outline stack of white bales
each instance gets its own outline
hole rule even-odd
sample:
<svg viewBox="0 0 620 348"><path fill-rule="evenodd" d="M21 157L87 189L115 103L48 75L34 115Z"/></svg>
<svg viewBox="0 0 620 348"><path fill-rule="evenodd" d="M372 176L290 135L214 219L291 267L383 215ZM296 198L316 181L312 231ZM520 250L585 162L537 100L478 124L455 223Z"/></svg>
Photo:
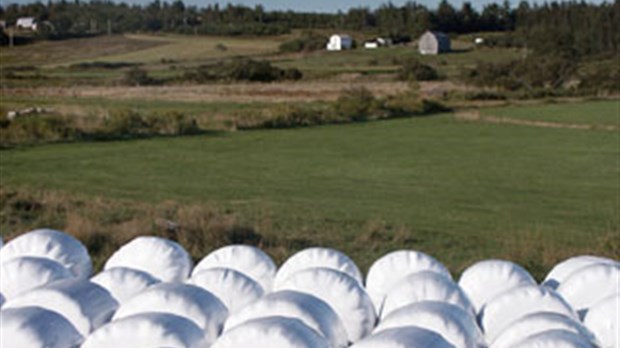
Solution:
<svg viewBox="0 0 620 348"><path fill-rule="evenodd" d="M620 286L620 265L617 261L593 256L574 257L557 265L540 286L525 269L509 261L487 260L476 263L465 270L457 283L445 266L429 255L413 250L396 251L379 258L370 268L365 280L356 264L341 252L326 248L308 248L292 256L278 269L272 260L258 248L240 245L227 246L209 253L195 267L188 253L177 243L157 237L139 237L124 245L108 259L102 272L91 277L92 267L88 253L81 243L67 234L51 230L35 230L13 239L0 249L0 326L2 347L99 348L125 346L140 347L219 348L236 347L313 348L425 347L503 348L548 347L619 348Z"/></svg>

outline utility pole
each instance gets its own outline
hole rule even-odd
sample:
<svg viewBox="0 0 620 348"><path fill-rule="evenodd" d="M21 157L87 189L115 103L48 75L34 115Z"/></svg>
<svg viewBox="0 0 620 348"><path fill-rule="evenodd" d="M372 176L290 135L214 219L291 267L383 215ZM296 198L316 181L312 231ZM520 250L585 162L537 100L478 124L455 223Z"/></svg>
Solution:
<svg viewBox="0 0 620 348"><path fill-rule="evenodd" d="M14 28L9 28L8 32L9 34L9 47L13 47L14 45Z"/></svg>

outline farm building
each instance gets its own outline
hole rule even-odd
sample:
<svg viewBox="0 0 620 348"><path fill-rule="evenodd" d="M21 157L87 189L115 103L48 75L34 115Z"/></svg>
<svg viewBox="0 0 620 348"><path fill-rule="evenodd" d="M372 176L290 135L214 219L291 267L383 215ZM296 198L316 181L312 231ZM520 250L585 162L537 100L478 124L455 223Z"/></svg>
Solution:
<svg viewBox="0 0 620 348"><path fill-rule="evenodd" d="M392 44L392 40L388 38L385 38L379 37L374 40L364 42L364 48L369 49L375 49L380 47L384 47L391 46Z"/></svg>
<svg viewBox="0 0 620 348"><path fill-rule="evenodd" d="M326 48L329 51L337 51L347 49L351 49L352 47L353 40L352 39L349 35L343 34L335 34L331 36Z"/></svg>
<svg viewBox="0 0 620 348"><path fill-rule="evenodd" d="M451 50L451 45L449 37L443 33L439 32L430 31L426 31L419 39L419 50L421 54L426 55L435 55L448 52Z"/></svg>
<svg viewBox="0 0 620 348"><path fill-rule="evenodd" d="M18 19L16 23L16 27L19 29L24 29L37 30L37 23L36 18L32 17L23 17Z"/></svg>

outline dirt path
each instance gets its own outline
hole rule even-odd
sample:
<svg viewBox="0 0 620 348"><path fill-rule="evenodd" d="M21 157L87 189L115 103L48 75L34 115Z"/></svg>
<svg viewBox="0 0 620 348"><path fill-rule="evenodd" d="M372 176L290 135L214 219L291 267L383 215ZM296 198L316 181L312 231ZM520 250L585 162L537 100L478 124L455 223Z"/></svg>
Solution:
<svg viewBox="0 0 620 348"><path fill-rule="evenodd" d="M455 114L455 119L470 122L477 122L499 124L505 124L529 126L551 128L571 129L582 130L593 130L614 131L618 130L618 126L608 125L594 125L578 124L562 123L542 121L517 119L508 117L500 117L489 115L482 115L477 111L463 111Z"/></svg>

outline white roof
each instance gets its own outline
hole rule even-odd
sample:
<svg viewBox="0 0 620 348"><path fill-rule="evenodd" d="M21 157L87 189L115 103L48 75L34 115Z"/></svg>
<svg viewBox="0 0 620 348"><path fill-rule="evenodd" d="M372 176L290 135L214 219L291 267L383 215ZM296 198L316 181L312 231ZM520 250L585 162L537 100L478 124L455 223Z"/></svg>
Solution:
<svg viewBox="0 0 620 348"><path fill-rule="evenodd" d="M109 291L112 296L117 302L122 303L137 294L143 291L153 285L159 283L159 281L148 273L133 269L121 267L116 267L101 272L91 279L92 282L97 284Z"/></svg>
<svg viewBox="0 0 620 348"><path fill-rule="evenodd" d="M597 302L620 291L620 265L616 264L611 264L599 263L581 268L574 272L561 283L557 291L575 310L581 314Z"/></svg>
<svg viewBox="0 0 620 348"><path fill-rule="evenodd" d="M8 348L10 347L37 348L73 348L78 346L82 341L82 336L68 320L56 312L38 307L22 307L7 309L0 311L0 322L2 326L0 337L0 346Z"/></svg>
<svg viewBox="0 0 620 348"><path fill-rule="evenodd" d="M298 319L310 328L321 334L330 344L330 347L337 348L348 346L348 339L346 331L340 318L328 304L314 296L296 291L279 291L270 294L253 303L243 308L238 312L229 317L225 325L225 332L251 320L268 317L277 316Z"/></svg>
<svg viewBox="0 0 620 348"><path fill-rule="evenodd" d="M257 300L262 297L264 292L262 288L258 283L242 273L228 268L211 268L199 272L193 275L188 281L188 283L202 288L210 292L218 298L227 308L230 314L234 312L248 304Z"/></svg>
<svg viewBox="0 0 620 348"><path fill-rule="evenodd" d="M392 287L385 297L381 318L385 318L389 314L397 309L413 303L424 301L437 301L449 303L459 306L473 317L475 315L473 307L466 295L456 283L444 275L430 271L425 271L411 274L404 278Z"/></svg>
<svg viewBox="0 0 620 348"><path fill-rule="evenodd" d="M311 268L296 273L287 278L276 290L293 290L308 293L315 296L329 304L340 317L345 327L348 337L351 342L356 342L370 333L375 325L376 315L372 302L359 282L345 273L331 269L323 268Z"/></svg>
<svg viewBox="0 0 620 348"><path fill-rule="evenodd" d="M539 286L525 285L508 291L496 297L485 305L482 309L480 315L480 320L481 326L484 331L487 342L493 342L499 334L517 320L529 314L537 312L553 312L565 315L578 321L577 315L564 299L553 290L545 287Z"/></svg>
<svg viewBox="0 0 620 348"><path fill-rule="evenodd" d="M0 269L0 292L9 300L22 294L30 290L64 279L69 279L74 278L73 274L65 267L61 264L50 259L37 257L31 257L18 257L1 264Z"/></svg>
<svg viewBox="0 0 620 348"><path fill-rule="evenodd" d="M594 348L586 338L572 332L563 330L551 330L529 336L518 343L512 346L512 348Z"/></svg>
<svg viewBox="0 0 620 348"><path fill-rule="evenodd" d="M167 313L143 313L112 322L102 327L87 337L81 348L108 348L131 347L163 347L186 348L204 348L208 346L202 331L194 322L179 316Z"/></svg>
<svg viewBox="0 0 620 348"><path fill-rule="evenodd" d="M38 306L58 313L64 316L77 330L83 337L108 321L116 309L118 304L111 296L108 291L93 283L85 280L65 279L54 283L42 288L38 288L13 299L4 305L3 310L7 308L15 308L31 306Z"/></svg>
<svg viewBox="0 0 620 348"><path fill-rule="evenodd" d="M21 235L7 243L0 251L0 264L17 257L30 256L52 259L66 267L77 277L85 279L89 277L92 271L92 265L90 257L87 250L82 243L73 237L63 232L49 229L38 229Z"/></svg>
<svg viewBox="0 0 620 348"><path fill-rule="evenodd" d="M188 319L192 321L205 332L205 338L211 343L220 333L228 314L224 305L214 295L203 289L193 285L176 283L163 283L155 285L131 298L122 304L113 317L113 321L141 313L158 312L174 314Z"/></svg>
<svg viewBox="0 0 620 348"><path fill-rule="evenodd" d="M360 270L352 260L348 256L341 252L330 248L315 247L306 249L296 253L286 260L276 273L275 281L276 287L280 283L284 281L292 274L305 269L318 267L334 269L345 273L357 280L363 285L363 279Z"/></svg>
<svg viewBox="0 0 620 348"><path fill-rule="evenodd" d="M184 282L188 277L192 267L192 261L188 253L178 243L157 237L143 236L136 238L124 245L111 256L106 263L104 269L106 270L117 267L124 267L134 269L148 273L163 282Z"/></svg>
<svg viewBox="0 0 620 348"><path fill-rule="evenodd" d="M579 322L574 319L558 313L548 312L537 312L525 316L517 320L511 324L504 330L497 337L493 342L489 342L491 348L510 348L525 338L532 335L552 330L560 330L569 331L584 337L593 343L596 341L593 335Z"/></svg>
<svg viewBox="0 0 620 348"><path fill-rule="evenodd" d="M406 306L394 311L380 322L374 332L375 333L389 329L407 326L415 326L429 330L438 333L450 343L456 347L467 348L473 348L484 347L485 343L483 335L471 314L466 312L460 307L449 303L433 301L422 301Z"/></svg>
<svg viewBox="0 0 620 348"><path fill-rule="evenodd" d="M569 258L555 265L546 277L543 285L556 289L570 275L581 268L594 264L601 263L613 263L618 264L618 262L613 260L601 257L588 255L582 255Z"/></svg>
<svg viewBox="0 0 620 348"><path fill-rule="evenodd" d="M485 303L503 292L522 285L536 285L534 278L522 267L510 261L498 260L485 260L476 263L468 267L462 274L459 280L458 284L468 296L476 310L479 311Z"/></svg>
<svg viewBox="0 0 620 348"><path fill-rule="evenodd" d="M366 289L374 304L377 312L381 312L381 308L385 295L399 281L410 274L422 271L431 271L446 275L447 277L452 278L446 267L434 258L422 252L409 250L401 250L389 253L380 258L373 263L368 272L366 279Z"/></svg>
<svg viewBox="0 0 620 348"><path fill-rule="evenodd" d="M372 335L361 341L350 347L352 348L456 348L437 333L426 329L414 326L407 326L385 330Z"/></svg>
<svg viewBox="0 0 620 348"><path fill-rule="evenodd" d="M620 292L619 292L600 301L589 309L584 319L585 326L593 333L600 343L601 348L613 348L620 347Z"/></svg>
<svg viewBox="0 0 620 348"><path fill-rule="evenodd" d="M248 276L260 284L264 291L267 293L271 291L276 270L276 266L269 256L259 249L255 247L244 245L231 245L213 251L201 260L194 269L192 275L206 269L223 267L233 269L242 273Z"/></svg>
<svg viewBox="0 0 620 348"><path fill-rule="evenodd" d="M267 317L248 321L224 333L210 348L233 348L250 347L289 348L326 348L330 347L326 340L315 331L310 328L297 319L282 317Z"/></svg>

